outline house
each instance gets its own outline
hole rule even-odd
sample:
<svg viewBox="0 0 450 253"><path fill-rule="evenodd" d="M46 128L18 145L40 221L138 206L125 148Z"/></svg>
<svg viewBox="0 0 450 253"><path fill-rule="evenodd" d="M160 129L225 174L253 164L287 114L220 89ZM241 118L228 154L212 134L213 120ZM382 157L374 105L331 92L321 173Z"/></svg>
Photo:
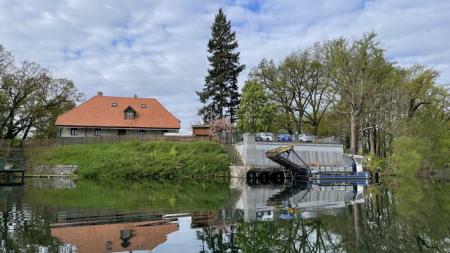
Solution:
<svg viewBox="0 0 450 253"><path fill-rule="evenodd" d="M178 224L165 221L160 221L145 221L129 223L100 224L96 225L72 225L68 223L61 227L53 225L51 229L51 235L59 239L60 241L74 245L79 253L88 252L149 252L159 245L167 241L167 236L172 233L178 231Z"/></svg>
<svg viewBox="0 0 450 253"><path fill-rule="evenodd" d="M193 136L209 136L211 135L210 126L209 124L204 124L206 125L192 125L192 132Z"/></svg>
<svg viewBox="0 0 450 253"><path fill-rule="evenodd" d="M180 121L154 98L122 97L105 96L99 91L97 95L78 106L58 116L55 124L58 129L58 133L59 137L94 137L135 136L162 135L166 133L178 133L180 126Z"/></svg>

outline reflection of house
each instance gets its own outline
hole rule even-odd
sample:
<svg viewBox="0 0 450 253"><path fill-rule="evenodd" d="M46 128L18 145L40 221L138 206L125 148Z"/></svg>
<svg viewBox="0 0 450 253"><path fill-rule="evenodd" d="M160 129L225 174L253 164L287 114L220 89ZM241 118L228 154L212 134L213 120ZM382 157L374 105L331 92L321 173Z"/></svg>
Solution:
<svg viewBox="0 0 450 253"><path fill-rule="evenodd" d="M59 137L89 137L112 136L132 136L161 135L165 133L175 133L179 131L180 125L180 121L162 106L159 101L153 98L139 98L103 96L100 91L98 95L69 111L58 116L55 124L59 130Z"/></svg>
<svg viewBox="0 0 450 253"><path fill-rule="evenodd" d="M58 238L63 242L72 244L77 246L79 253L104 252L116 252L138 250L150 250L167 240L167 235L178 230L178 224L165 221L145 221L147 222L123 223L99 225L77 226L55 228L51 228L51 235Z"/></svg>

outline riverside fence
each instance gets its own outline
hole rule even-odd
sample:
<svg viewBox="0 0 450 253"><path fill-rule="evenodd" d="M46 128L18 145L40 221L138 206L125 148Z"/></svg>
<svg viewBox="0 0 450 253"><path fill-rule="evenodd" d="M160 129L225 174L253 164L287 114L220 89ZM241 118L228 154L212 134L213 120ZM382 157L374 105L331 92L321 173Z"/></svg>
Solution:
<svg viewBox="0 0 450 253"><path fill-rule="evenodd" d="M29 147L52 146L65 145L86 144L103 143L107 143L129 141L147 142L152 141L179 141L183 142L208 141L216 141L214 142L222 143L221 139L216 136L150 136L140 137L123 136L119 137L71 137L51 139L31 139L23 141L22 144L23 147Z"/></svg>

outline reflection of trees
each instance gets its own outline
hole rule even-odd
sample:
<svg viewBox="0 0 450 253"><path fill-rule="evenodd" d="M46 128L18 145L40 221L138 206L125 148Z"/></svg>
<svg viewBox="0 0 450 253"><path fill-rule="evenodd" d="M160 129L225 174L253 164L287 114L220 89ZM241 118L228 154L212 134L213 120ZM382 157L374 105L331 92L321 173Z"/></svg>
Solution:
<svg viewBox="0 0 450 253"><path fill-rule="evenodd" d="M234 225L230 225L229 230L225 232L224 228L216 227L212 227L204 228L200 231L197 231L197 239L202 241L203 245L201 252L207 252L205 246L212 252L226 252L237 253L239 249L236 242L236 228Z"/></svg>
<svg viewBox="0 0 450 253"><path fill-rule="evenodd" d="M237 247L243 252L419 252L450 252L450 195L450 184L435 184L431 182L422 182L403 180L389 187L379 186L372 186L367 189L365 202L353 204L342 210L342 215L327 215L326 211L322 210L319 218L306 219L280 220L264 222L238 223L231 234L231 227L224 226L204 228L199 234L198 239L202 240L205 246L214 252L224 252L228 251L235 252Z"/></svg>
<svg viewBox="0 0 450 253"><path fill-rule="evenodd" d="M363 205L349 207L347 216L339 217L322 217L322 220L331 231L342 236L343 240L342 247L346 252L415 252L419 251L428 252L448 252L450 248L449 237L450 232L448 219L450 213L446 212L449 202L445 195L448 194L448 188L444 191L440 187L430 183L416 184L410 181L401 183L397 190L374 186L370 188L369 197ZM442 200L446 197L447 201Z"/></svg>
<svg viewBox="0 0 450 253"><path fill-rule="evenodd" d="M305 220L297 219L295 220L287 221L265 222L258 222L242 224L238 226L238 231L237 236L240 248L245 252L314 252L333 251L338 249L333 241L335 236L329 233L322 223L320 219L313 219Z"/></svg>
<svg viewBox="0 0 450 253"><path fill-rule="evenodd" d="M0 212L0 240L2 240L2 244L0 244L0 252L37 252L39 247L46 246L49 252L58 252L58 247L61 243L56 239L51 236L48 220L33 213L30 209L21 207L20 203L10 205L9 203L2 206L3 212Z"/></svg>
<svg viewBox="0 0 450 253"><path fill-rule="evenodd" d="M247 223L243 223L225 228L221 227L209 227L197 232L197 237L211 252L238 252L238 248L243 252L315 252L332 251L337 249L333 241L333 235L330 234L323 225L320 219L302 220L298 219L293 221L259 222ZM202 252L206 252L205 248Z"/></svg>

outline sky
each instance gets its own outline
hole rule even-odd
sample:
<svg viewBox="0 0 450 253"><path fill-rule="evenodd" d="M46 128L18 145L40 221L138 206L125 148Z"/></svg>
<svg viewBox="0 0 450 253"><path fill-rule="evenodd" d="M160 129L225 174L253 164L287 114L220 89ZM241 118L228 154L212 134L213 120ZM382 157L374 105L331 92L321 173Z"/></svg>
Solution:
<svg viewBox="0 0 450 253"><path fill-rule="evenodd" d="M241 87L251 69L265 58L278 62L295 50L311 46L314 42L341 37L351 40L359 39L364 33L375 32L389 59L401 66L407 66L417 63L426 65L440 71L439 83L450 84L450 0L382 0L378 1L338 0L275 0L271 1L245 0L208 1L204 0L113 0L109 1L81 0L0 0L0 44L14 53L17 61L29 60L34 61L51 70L55 77L71 79L88 100L100 90L106 96L124 96L155 97L182 122L182 133L191 132L191 125L201 122L197 112L201 105L195 92L202 89L208 66L207 55L207 43L210 36L210 27L219 8L223 9L236 33L242 63L248 67L240 74L239 81Z"/></svg>

